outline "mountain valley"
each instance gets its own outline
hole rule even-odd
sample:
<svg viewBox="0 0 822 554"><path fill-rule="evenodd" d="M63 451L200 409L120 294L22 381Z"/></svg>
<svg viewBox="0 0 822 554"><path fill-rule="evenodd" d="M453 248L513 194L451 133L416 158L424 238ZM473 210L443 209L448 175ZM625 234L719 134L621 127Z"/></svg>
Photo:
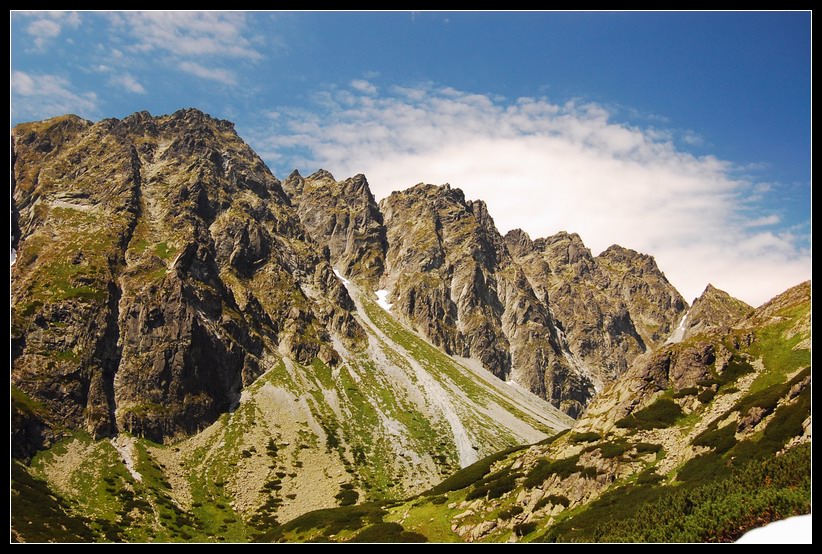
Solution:
<svg viewBox="0 0 822 554"><path fill-rule="evenodd" d="M279 181L229 123L190 108L158 118L145 112L95 123L70 115L16 126L12 131L11 390L12 541L161 541L510 542L527 541L682 542L727 541L764 522L810 511L811 284L805 281L756 309L711 285L689 306L650 256L615 244L595 257L575 233L533 239L522 229L500 234L485 204L448 185L417 184L376 201L363 174L339 181L325 169Z"/></svg>

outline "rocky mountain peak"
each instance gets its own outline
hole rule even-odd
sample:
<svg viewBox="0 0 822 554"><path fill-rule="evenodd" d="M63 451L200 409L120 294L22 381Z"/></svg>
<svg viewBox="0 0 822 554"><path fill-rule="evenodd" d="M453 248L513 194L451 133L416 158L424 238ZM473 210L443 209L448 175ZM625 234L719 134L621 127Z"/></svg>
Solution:
<svg viewBox="0 0 822 554"><path fill-rule="evenodd" d="M684 316L667 341L671 343L679 342L695 335L715 330L722 330L726 331L739 322L744 317L754 309L744 302L733 297L726 292L708 284L702 294L694 300L693 304Z"/></svg>
<svg viewBox="0 0 822 554"><path fill-rule="evenodd" d="M306 178L301 177L296 171L289 176L283 187L291 202L296 208L301 222L317 243L327 246L332 264L347 278L364 281L373 290L377 290L384 271L386 242L383 218L364 175L359 174L343 181L336 181L330 172L321 169Z"/></svg>
<svg viewBox="0 0 822 554"><path fill-rule="evenodd" d="M159 440L198 430L234 405L243 389L259 376L263 357L286 355L309 363L315 356L332 365L339 358L331 338L354 349L364 334L350 312L354 305L315 243L306 240L305 232L282 189L260 158L236 135L233 125L191 109L156 118L142 112L121 120L111 119L93 124L72 116L18 126L13 129L13 220L19 251L13 271L12 381L26 393L44 402L57 425L85 429L97 436L125 430Z"/></svg>
<svg viewBox="0 0 822 554"><path fill-rule="evenodd" d="M526 255L532 251L534 247L533 242L528 234L521 229L517 228L509 231L504 237L505 244L511 253L515 256L521 256Z"/></svg>

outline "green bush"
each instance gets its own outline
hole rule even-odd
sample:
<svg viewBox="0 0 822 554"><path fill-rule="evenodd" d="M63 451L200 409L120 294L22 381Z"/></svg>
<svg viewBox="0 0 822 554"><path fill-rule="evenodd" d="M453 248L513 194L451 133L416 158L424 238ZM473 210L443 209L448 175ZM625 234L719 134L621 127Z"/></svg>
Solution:
<svg viewBox="0 0 822 554"><path fill-rule="evenodd" d="M725 542L734 540L751 527L760 526L770 521L810 511L810 445L803 445L789 450L785 455L747 464L722 477L702 484L671 487L624 487L607 493L573 518L562 520L539 539L554 542Z"/></svg>
<svg viewBox="0 0 822 554"><path fill-rule="evenodd" d="M657 453L661 451L663 447L659 444L643 442L641 442L637 444L636 443L635 448L638 454L653 453Z"/></svg>
<svg viewBox="0 0 822 554"><path fill-rule="evenodd" d="M430 498L430 502L435 505L442 505L446 503L447 503L448 499L446 496L442 495L441 496L437 496Z"/></svg>
<svg viewBox="0 0 822 554"><path fill-rule="evenodd" d="M637 429L645 429L666 428L672 426L683 413L679 405L675 402L666 398L660 398L652 404L626 417L619 420L616 424L618 428Z"/></svg>
<svg viewBox="0 0 822 554"><path fill-rule="evenodd" d="M557 506L555 505L560 505L566 508L570 505L570 501L566 496L560 495L547 495L539 500L535 506L533 511L536 511L548 505Z"/></svg>
<svg viewBox="0 0 822 554"><path fill-rule="evenodd" d="M479 498L487 498L491 499L498 498L516 487L516 479L521 475L518 473L512 473L507 469L492 475L493 479L489 478L479 482L474 487L466 496L466 500L471 500Z"/></svg>
<svg viewBox="0 0 822 554"><path fill-rule="evenodd" d="M286 533L293 533L306 532L313 529L322 530L326 536L338 534L341 530L349 530L354 531L362 529L365 525L381 523L383 518L387 513L380 504L373 503L364 504L313 511L302 515L283 525L263 533L260 537L261 542L273 542L281 537Z"/></svg>
<svg viewBox="0 0 822 554"><path fill-rule="evenodd" d="M676 479L679 481L689 483L702 483L726 477L730 473L730 469L726 464L721 455L716 452L711 451L692 458L678 471Z"/></svg>
<svg viewBox="0 0 822 554"><path fill-rule="evenodd" d="M427 542L427 537L419 533L406 531L399 523L391 522L381 522L370 526L365 529L348 541L352 543L422 543Z"/></svg>
<svg viewBox="0 0 822 554"><path fill-rule="evenodd" d="M603 458L615 458L623 455L633 447L628 443L626 439L622 438L611 441L600 443L598 446L600 453Z"/></svg>
<svg viewBox="0 0 822 554"><path fill-rule="evenodd" d="M727 366L719 376L718 380L720 384L728 384L734 382L744 375L752 372L755 370L748 361L734 354L729 361Z"/></svg>
<svg viewBox="0 0 822 554"><path fill-rule="evenodd" d="M429 496L434 496L466 488L472 485L487 475L493 465L498 462L504 459L514 452L521 450L526 447L514 447L498 452L480 460L469 466L458 471L428 491L422 494Z"/></svg>
<svg viewBox="0 0 822 554"><path fill-rule="evenodd" d="M731 449L736 443L735 433L736 423L731 423L717 430L714 425L711 426L693 439L692 444L695 446L702 446L711 448L718 453L723 453Z"/></svg>
<svg viewBox="0 0 822 554"><path fill-rule="evenodd" d="M359 493L357 491L349 489L341 489L339 493L335 497L339 502L339 506L350 506L356 504L359 497Z"/></svg>
<svg viewBox="0 0 822 554"><path fill-rule="evenodd" d="M559 460L553 461L546 458L539 459L536 465L528 474L524 483L525 488L533 488L539 486L551 475L557 475L562 478L566 478L582 469L577 464L580 458L579 454L571 457Z"/></svg>
<svg viewBox="0 0 822 554"><path fill-rule="evenodd" d="M654 485L660 483L666 479L655 472L654 468L649 468L638 475L637 480L637 484L642 485Z"/></svg>
<svg viewBox="0 0 822 554"><path fill-rule="evenodd" d="M511 518L524 512L524 507L516 505L506 510L502 510L498 515L498 519L504 520L506 521L511 519Z"/></svg>
<svg viewBox="0 0 822 554"><path fill-rule="evenodd" d="M582 478L589 479L594 479L597 477L598 473L597 469L593 467L585 467L580 470L580 474Z"/></svg>
<svg viewBox="0 0 822 554"><path fill-rule="evenodd" d="M595 432L584 432L582 433L573 433L570 437L570 442L577 444L585 442L593 442L601 439L602 438L600 434Z"/></svg>
<svg viewBox="0 0 822 554"><path fill-rule="evenodd" d="M701 392L697 397L701 403L706 404L712 401L716 395L716 391L710 388Z"/></svg>
<svg viewBox="0 0 822 554"><path fill-rule="evenodd" d="M522 537L527 535L531 533L536 530L537 526L536 522L527 522L525 523L521 523L514 525L513 530L516 535Z"/></svg>

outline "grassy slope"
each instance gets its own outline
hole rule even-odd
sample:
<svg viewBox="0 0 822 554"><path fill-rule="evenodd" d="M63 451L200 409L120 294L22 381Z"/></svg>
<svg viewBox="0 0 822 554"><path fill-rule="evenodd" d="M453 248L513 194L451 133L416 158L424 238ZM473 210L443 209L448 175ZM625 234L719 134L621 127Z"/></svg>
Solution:
<svg viewBox="0 0 822 554"><path fill-rule="evenodd" d="M753 526L810 510L810 450L807 444L788 449L784 455L774 456L803 433L803 423L810 413L810 387L792 398L788 392L810 374L810 351L796 347L807 333L791 334L808 315L809 304L802 303L786 307L764 324L752 330L756 340L738 350L738 358L712 383L702 383L684 396L668 391L655 403L625 422L615 434L600 438L596 433L572 433L556 441L554 448L534 447L488 467L478 463L449 480L459 485L435 490L440 496L416 498L390 510L386 518L438 541L471 540L471 530L483 525L492 529L475 537L483 541L528 540L569 541L731 541ZM659 473L669 455L660 443L647 440L667 438L666 444L692 437L687 460ZM735 433L737 421L754 406L770 413L752 433ZM686 416L678 406L689 401L688 396L701 396L695 408ZM589 499L563 497L562 491L576 492L580 488L589 490ZM726 409L716 409L714 403L725 395L736 400ZM745 360L761 360L763 369L749 375L755 369ZM610 466L618 477L611 485L605 475ZM704 391L718 389L716 394L704 395Z"/></svg>
<svg viewBox="0 0 822 554"><path fill-rule="evenodd" d="M459 417L478 457L552 433L567 421L546 407L544 414L534 404L522 405L506 387L494 387L395 322L370 299L361 300L373 345L368 353L348 353L343 364L333 369L316 359L309 367L286 361L269 360L270 370L245 391L239 407L193 437L165 446L135 436L124 440L141 480L131 476L114 445L77 433L36 455L29 467L17 465L21 483L31 480L60 499L55 513L73 523L79 513L87 518L66 528L83 527L82 539L133 541L240 541L258 539L281 523L309 511L357 502L378 502L409 496L435 484L461 467L453 430L443 413L443 404ZM48 521L25 524L16 515L13 525L22 540L51 538ZM361 540L380 534L411 541L395 524L370 529ZM14 498L12 514L31 511ZM69 540L68 536L53 534L54 539ZM446 398L433 394L431 390L444 392ZM500 409L510 414L500 419Z"/></svg>

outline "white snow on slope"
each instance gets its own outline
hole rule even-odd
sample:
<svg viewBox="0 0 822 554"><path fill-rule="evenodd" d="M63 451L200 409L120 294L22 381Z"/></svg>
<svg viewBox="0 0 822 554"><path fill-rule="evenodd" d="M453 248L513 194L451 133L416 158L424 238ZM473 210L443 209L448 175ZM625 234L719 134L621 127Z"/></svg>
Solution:
<svg viewBox="0 0 822 554"><path fill-rule="evenodd" d="M377 302L381 307L387 311L391 311L392 304L387 301L387 298L389 293L386 289L382 289L374 292L376 293L378 299Z"/></svg>
<svg viewBox="0 0 822 554"><path fill-rule="evenodd" d="M686 330L685 325L687 319L688 313L686 313L681 320L678 326L671 334L664 344L678 343L682 341Z"/></svg>
<svg viewBox="0 0 822 554"><path fill-rule="evenodd" d="M752 530L746 533L739 539L735 542L742 544L812 544L812 514L807 515L797 516L782 520L773 522L763 527Z"/></svg>
<svg viewBox="0 0 822 554"><path fill-rule="evenodd" d="M341 280L343 284L347 287L350 283L348 280L343 277L339 271L335 268L333 268L333 271L336 277Z"/></svg>

